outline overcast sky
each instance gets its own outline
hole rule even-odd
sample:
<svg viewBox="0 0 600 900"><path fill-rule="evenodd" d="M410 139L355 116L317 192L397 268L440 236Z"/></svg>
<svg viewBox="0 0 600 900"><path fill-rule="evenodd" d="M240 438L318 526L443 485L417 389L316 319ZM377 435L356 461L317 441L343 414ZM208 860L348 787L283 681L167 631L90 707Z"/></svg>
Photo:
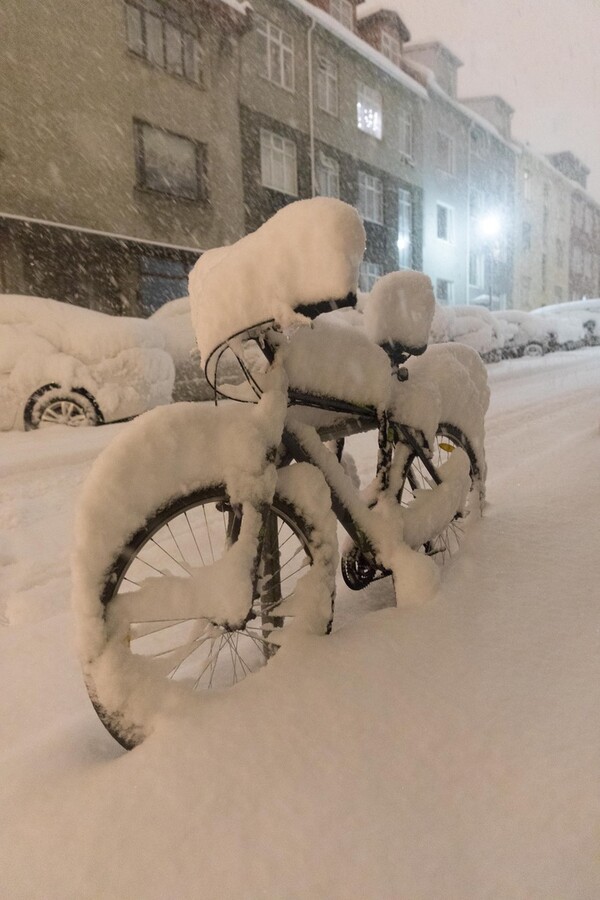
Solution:
<svg viewBox="0 0 600 900"><path fill-rule="evenodd" d="M572 151L591 169L587 188L600 202L600 0L394 0L414 42L436 39L446 44L464 63L458 74L459 97L499 94L516 110L512 121L514 137L541 152Z"/></svg>

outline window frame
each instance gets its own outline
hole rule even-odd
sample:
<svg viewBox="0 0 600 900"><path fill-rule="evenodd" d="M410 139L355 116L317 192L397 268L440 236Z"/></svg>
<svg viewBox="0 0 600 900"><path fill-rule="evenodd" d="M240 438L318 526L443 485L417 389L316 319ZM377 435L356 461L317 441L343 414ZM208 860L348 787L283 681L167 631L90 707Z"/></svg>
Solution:
<svg viewBox="0 0 600 900"><path fill-rule="evenodd" d="M350 0L329 0L329 14L345 27L352 31L354 30L354 7Z"/></svg>
<svg viewBox="0 0 600 900"><path fill-rule="evenodd" d="M435 298L442 304L448 306L453 305L454 299L454 283L452 280L440 278L436 278ZM440 296L440 286L446 284L447 296L444 298Z"/></svg>
<svg viewBox="0 0 600 900"><path fill-rule="evenodd" d="M136 176L136 188L142 191L190 202L202 202L207 200L206 155L207 155L206 144L188 136L177 133L163 127L154 125L144 120L134 119L133 124ZM159 187L150 183L148 178L147 149L144 143L144 131L156 132L189 144L193 148L195 158L194 169L196 189L192 196L188 193Z"/></svg>
<svg viewBox="0 0 600 900"><path fill-rule="evenodd" d="M367 293L371 291L375 283L383 274L383 267L380 263L376 263L368 260L363 260L360 265L359 272L359 287L362 292Z"/></svg>
<svg viewBox="0 0 600 900"><path fill-rule="evenodd" d="M291 93L295 93L295 52L293 36L263 16L255 14L256 30L261 47L259 53L262 63L262 70L260 76L271 83ZM273 57L270 50L273 46L277 48L277 58L280 74L279 78L275 77L273 70ZM289 84L286 81L286 71L290 74ZM289 67L286 67L286 59L289 63Z"/></svg>
<svg viewBox="0 0 600 900"><path fill-rule="evenodd" d="M402 49L401 42L397 35L392 34L388 29L382 27L380 34L380 50L383 55L396 66L400 66Z"/></svg>
<svg viewBox="0 0 600 900"><path fill-rule="evenodd" d="M453 176L456 174L455 143L454 138L442 129L438 129L436 135L436 168L445 174ZM440 141L447 141L446 147L445 160L441 160Z"/></svg>
<svg viewBox="0 0 600 900"><path fill-rule="evenodd" d="M438 240L450 245L454 244L454 207L440 201L436 201L436 235ZM440 235L440 210L442 209L446 211L446 235L444 236Z"/></svg>
<svg viewBox="0 0 600 900"><path fill-rule="evenodd" d="M328 114L337 118L339 115L339 93L338 66L336 62L330 58L320 54L317 60L317 104L318 108Z"/></svg>
<svg viewBox="0 0 600 900"><path fill-rule="evenodd" d="M205 87L204 49L200 37L200 31L187 21L187 25L176 11L169 7L164 7L161 15L151 11L143 5L132 0L124 0L125 30L125 42L129 53L153 67L201 88ZM168 34L178 36L180 49L179 67L169 60L168 48L169 44ZM148 25L151 21L155 22L156 34L160 42L160 53L152 53ZM136 16L139 27L135 35L131 25Z"/></svg>
<svg viewBox="0 0 600 900"><path fill-rule="evenodd" d="M384 208L383 185L382 179L359 169L358 176L358 198L357 209L364 220L379 225L384 225ZM376 215L380 216L377 218L373 217Z"/></svg>
<svg viewBox="0 0 600 900"><path fill-rule="evenodd" d="M340 169L339 162L335 159L323 153L319 153L318 158L316 175L317 179L318 195L339 199L340 195ZM323 192L320 176L320 172L324 172L327 183L327 190ZM333 178L336 186L336 190L333 194L330 190L330 183Z"/></svg>
<svg viewBox="0 0 600 900"><path fill-rule="evenodd" d="M414 158L414 115L411 107L401 106L398 117L400 137L399 142L399 151L401 156L404 160L412 163ZM406 137L408 133L408 141Z"/></svg>
<svg viewBox="0 0 600 900"><path fill-rule="evenodd" d="M277 191L288 196L298 197L298 159L296 142L291 139L261 127L260 132L260 155L261 185L265 188ZM270 174L273 175L273 152L281 153L283 176L283 186L275 184L273 178L271 182L266 180L264 159L267 149L271 156ZM293 190L287 190L290 185L286 183L286 161L293 160ZM273 141L281 143L281 148L274 147ZM286 146L293 149L293 153L286 153Z"/></svg>
<svg viewBox="0 0 600 900"><path fill-rule="evenodd" d="M357 124L358 130L380 141L383 139L383 102L381 92L375 88L372 88L364 82L358 82L357 87ZM372 126L368 124L366 116L372 115L374 121Z"/></svg>

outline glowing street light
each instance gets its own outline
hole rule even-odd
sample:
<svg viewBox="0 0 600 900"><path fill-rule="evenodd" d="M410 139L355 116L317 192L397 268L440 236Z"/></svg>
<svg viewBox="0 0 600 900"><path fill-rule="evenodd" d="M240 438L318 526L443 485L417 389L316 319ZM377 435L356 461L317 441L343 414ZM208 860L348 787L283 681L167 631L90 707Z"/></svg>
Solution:
<svg viewBox="0 0 600 900"><path fill-rule="evenodd" d="M490 212L482 217L479 221L479 230L482 238L488 241L492 241L500 236L501 228L501 221L500 216L496 213Z"/></svg>

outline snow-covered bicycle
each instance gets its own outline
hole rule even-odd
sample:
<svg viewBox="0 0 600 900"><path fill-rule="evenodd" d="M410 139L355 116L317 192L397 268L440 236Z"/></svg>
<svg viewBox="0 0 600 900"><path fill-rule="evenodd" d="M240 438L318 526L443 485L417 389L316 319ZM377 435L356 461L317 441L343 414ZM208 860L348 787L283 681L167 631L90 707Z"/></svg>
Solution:
<svg viewBox="0 0 600 900"><path fill-rule="evenodd" d="M342 576L353 590L391 574L398 604L420 601L436 592L439 566L458 542L465 514L482 506L486 471L483 440L488 393L485 369L476 352L456 344L426 346L435 303L428 277L414 271L382 277L363 301L362 329L347 326L322 313L355 305L358 270L365 246L365 231L354 209L335 199L319 198L286 206L257 231L231 246L205 252L189 277L192 315L207 378L224 403L180 403L150 411L128 426L98 458L85 485L78 510L73 571L74 601L85 680L93 704L106 729L126 748L133 748L152 730L157 715L200 700L209 689L226 689L263 665L299 631L325 635L331 628L338 558L337 521L349 535L342 549ZM372 483L360 491L339 449L345 436L376 429L379 453ZM245 378L242 384L222 384L218 377L227 356L235 358Z"/></svg>

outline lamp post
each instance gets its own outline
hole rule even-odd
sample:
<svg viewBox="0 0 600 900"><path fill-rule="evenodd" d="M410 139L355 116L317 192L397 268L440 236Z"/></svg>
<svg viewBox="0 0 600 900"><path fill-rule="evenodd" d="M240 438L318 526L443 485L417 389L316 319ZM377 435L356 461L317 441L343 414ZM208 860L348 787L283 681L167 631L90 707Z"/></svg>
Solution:
<svg viewBox="0 0 600 900"><path fill-rule="evenodd" d="M490 310L492 309L493 301L493 291L495 251L497 250L498 241L501 231L501 220L499 215L494 212L490 212L481 217L479 224L479 232L487 248L489 261L489 275L488 279L489 283L489 300Z"/></svg>

